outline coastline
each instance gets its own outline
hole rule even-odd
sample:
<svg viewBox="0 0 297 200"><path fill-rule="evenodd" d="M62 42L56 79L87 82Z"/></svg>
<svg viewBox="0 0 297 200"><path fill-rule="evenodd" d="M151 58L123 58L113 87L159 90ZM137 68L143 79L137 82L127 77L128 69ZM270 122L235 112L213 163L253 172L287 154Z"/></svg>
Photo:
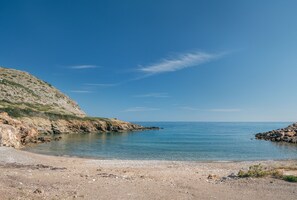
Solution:
<svg viewBox="0 0 297 200"><path fill-rule="evenodd" d="M74 158L90 160L109 161L127 161L131 162L135 161L152 162L172 162L191 163L238 163L253 162L251 163L258 162L279 162L296 161L297 163L297 158L279 159L268 159L242 160L168 160L162 159L164 160L152 159L123 159L113 158L115 159L109 158L92 156L88 156L68 155L57 155L30 151L25 148L21 148L23 149L18 149L18 151L26 152L30 154L40 155L45 156L53 157L70 158Z"/></svg>
<svg viewBox="0 0 297 200"><path fill-rule="evenodd" d="M108 160L73 157L43 155L30 152L17 150L12 148L0 147L0 195L5 199L81 199L127 199L252 199L295 199L297 192L296 183L291 183L280 180L267 177L257 179L253 178L235 179L228 178L222 179L233 173L236 174L241 169L247 169L250 165L262 163L264 166L279 165L297 165L297 160L292 160L278 161L273 160L265 161L230 161L226 162L222 161L212 162L188 161L129 160ZM208 178L209 175L213 175L213 179Z"/></svg>

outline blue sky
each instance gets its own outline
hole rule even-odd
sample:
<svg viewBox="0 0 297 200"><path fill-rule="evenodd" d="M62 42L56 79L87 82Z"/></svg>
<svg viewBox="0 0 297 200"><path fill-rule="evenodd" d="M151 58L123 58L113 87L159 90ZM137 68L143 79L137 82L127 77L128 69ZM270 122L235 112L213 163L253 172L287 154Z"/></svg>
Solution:
<svg viewBox="0 0 297 200"><path fill-rule="evenodd" d="M110 0L106 1L60 0L0 0L0 65L27 71L50 83L75 100L89 115L96 116L115 117L130 121L297 121L297 95L296 91L297 81L297 1L291 0L223 0L141 0Z"/></svg>

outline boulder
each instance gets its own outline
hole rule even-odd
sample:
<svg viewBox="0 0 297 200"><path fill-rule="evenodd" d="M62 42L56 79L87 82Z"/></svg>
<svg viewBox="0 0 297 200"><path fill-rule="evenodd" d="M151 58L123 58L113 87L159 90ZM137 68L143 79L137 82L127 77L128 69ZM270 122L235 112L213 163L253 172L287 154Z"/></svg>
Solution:
<svg viewBox="0 0 297 200"><path fill-rule="evenodd" d="M0 146L7 146L11 147L20 148L27 143L31 142L31 141L35 140L38 135L38 131L34 128L27 125L18 120L14 119L11 118L7 113L3 112L1 113L0 114Z"/></svg>

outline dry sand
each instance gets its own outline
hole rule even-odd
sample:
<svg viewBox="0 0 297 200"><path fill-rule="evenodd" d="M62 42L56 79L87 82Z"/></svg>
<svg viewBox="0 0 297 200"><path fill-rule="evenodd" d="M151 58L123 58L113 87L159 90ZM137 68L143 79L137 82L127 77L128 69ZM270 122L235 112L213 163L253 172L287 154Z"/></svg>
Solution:
<svg viewBox="0 0 297 200"><path fill-rule="evenodd" d="M297 161L228 162L182 162L160 161L144 161L100 160L77 158L46 156L17 150L10 148L0 147L0 199L88 199L106 199L110 200L117 199L122 200L129 199L160 199L164 200L169 199L220 199L236 200L240 199L255 200L260 199L297 200L297 183L291 183L271 178L249 178L245 179L223 178L233 173L237 174L240 169L247 168L251 165L261 163L265 165L297 165ZM218 177L213 179L208 179L210 173Z"/></svg>

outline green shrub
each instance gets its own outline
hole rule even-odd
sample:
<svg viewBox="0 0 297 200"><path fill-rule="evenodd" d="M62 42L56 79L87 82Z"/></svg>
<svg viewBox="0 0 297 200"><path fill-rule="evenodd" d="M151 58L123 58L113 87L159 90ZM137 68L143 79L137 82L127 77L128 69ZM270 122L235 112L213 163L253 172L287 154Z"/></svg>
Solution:
<svg viewBox="0 0 297 200"><path fill-rule="evenodd" d="M4 108L0 108L0 112L4 112L8 113L11 117L15 117L17 118L29 116L33 116L37 113L35 111L28 109L23 109L12 107L2 107Z"/></svg>
<svg viewBox="0 0 297 200"><path fill-rule="evenodd" d="M251 165L247 171L240 170L238 173L238 177L244 178L245 177L256 177L256 178L260 177L271 176L276 177L280 177L282 176L282 172L280 170L274 169L269 169L265 168L260 164L256 165Z"/></svg>
<svg viewBox="0 0 297 200"><path fill-rule="evenodd" d="M289 175L284 175L283 178L283 180L290 182L297 182L297 176Z"/></svg>

